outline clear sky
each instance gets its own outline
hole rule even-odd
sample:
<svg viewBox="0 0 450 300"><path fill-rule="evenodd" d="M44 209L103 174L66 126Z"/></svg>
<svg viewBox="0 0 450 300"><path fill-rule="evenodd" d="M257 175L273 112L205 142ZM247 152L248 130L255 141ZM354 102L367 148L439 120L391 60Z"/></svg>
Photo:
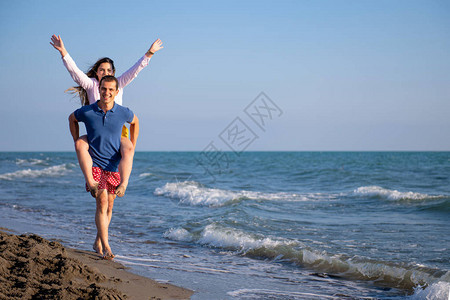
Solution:
<svg viewBox="0 0 450 300"><path fill-rule="evenodd" d="M63 91L74 84L63 65L59 53L49 45L51 34L60 34L69 52L83 72L100 57L108 56L114 59L118 76L141 57L156 38L161 38L165 47L154 56L149 65L124 91L124 105L130 107L140 119L141 131L137 151L168 150L204 150L211 142L220 150L230 150L220 134L232 127L237 117L258 137L249 144L247 150L450 150L450 2L428 0L314 1L48 1L2 0L0 4L1 72L0 151L69 151L74 149L66 118L79 106L79 102ZM281 109L260 128L244 111L262 91Z"/></svg>

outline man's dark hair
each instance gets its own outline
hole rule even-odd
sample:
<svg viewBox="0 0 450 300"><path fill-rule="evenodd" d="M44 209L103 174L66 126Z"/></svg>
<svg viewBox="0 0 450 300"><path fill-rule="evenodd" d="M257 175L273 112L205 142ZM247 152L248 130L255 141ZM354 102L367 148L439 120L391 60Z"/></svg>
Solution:
<svg viewBox="0 0 450 300"><path fill-rule="evenodd" d="M118 82L117 78L111 75L107 75L103 77L102 78L100 81L99 86L101 86L103 81L108 82L115 82L116 86L116 90L118 90Z"/></svg>

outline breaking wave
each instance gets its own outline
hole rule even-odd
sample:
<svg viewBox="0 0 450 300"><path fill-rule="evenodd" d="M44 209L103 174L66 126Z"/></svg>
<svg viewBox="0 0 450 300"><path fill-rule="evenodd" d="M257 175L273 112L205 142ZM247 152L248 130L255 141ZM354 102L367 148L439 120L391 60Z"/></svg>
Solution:
<svg viewBox="0 0 450 300"><path fill-rule="evenodd" d="M193 237L192 236L186 229L182 228L173 228L165 232L163 236L166 238L177 241L189 242L193 241Z"/></svg>
<svg viewBox="0 0 450 300"><path fill-rule="evenodd" d="M41 159L31 158L29 159L16 159L16 164L19 165L39 165L43 166L48 165L49 158L48 160L48 158L44 160L45 159Z"/></svg>
<svg viewBox="0 0 450 300"><path fill-rule="evenodd" d="M247 233L236 229L223 227L214 223L208 225L199 233L191 233L183 228L176 228L168 230L164 235L168 239L185 242L191 242L205 246L236 252L238 254L260 259L267 259L287 262L306 267L318 272L323 276L337 276L354 280L365 280L392 287L405 289L413 292L416 288L416 294L424 292L419 286L426 286L427 293L436 293L429 290L436 283L435 289L441 290L442 286L450 282L450 271L430 268L416 264L379 261L358 257L347 257L343 255L333 255L307 247L299 241Z"/></svg>
<svg viewBox="0 0 450 300"><path fill-rule="evenodd" d="M155 189L154 194L159 196L163 196L174 199L178 199L180 203L195 206L205 206L220 207L243 199L258 200L265 200L274 201L278 200L287 201L307 201L334 197L333 195L329 195L318 193L312 194L298 194L281 192L277 193L267 193L248 191L235 191L204 187L199 183L192 181L183 181L185 182L167 183L162 187Z"/></svg>
<svg viewBox="0 0 450 300"><path fill-rule="evenodd" d="M425 194L414 192L408 191L410 192L402 192L395 190L386 189L378 186L366 186L362 187L359 187L352 192L356 195L359 195L373 197L379 197L384 199L397 201L398 200L416 200L435 199L442 198L445 196L438 196Z"/></svg>
<svg viewBox="0 0 450 300"><path fill-rule="evenodd" d="M318 299L322 300L323 299L342 299L342 297L334 296L330 296L317 293L298 292L284 291L280 290L258 289L241 289L233 291L227 293L230 297L241 299L287 299L292 300L309 299L313 300Z"/></svg>
<svg viewBox="0 0 450 300"><path fill-rule="evenodd" d="M415 300L423 300L421 299L433 300L450 299L450 283L441 281L440 282L434 283L424 288L420 287L417 287L413 290L415 290L414 294L410 297L410 299Z"/></svg>
<svg viewBox="0 0 450 300"><path fill-rule="evenodd" d="M0 174L0 179L7 180L11 180L25 178L36 178L46 176L60 176L65 174L71 170L75 166L72 164L61 164L63 165L58 165L42 169L36 169L34 170L30 169L20 170L10 173Z"/></svg>

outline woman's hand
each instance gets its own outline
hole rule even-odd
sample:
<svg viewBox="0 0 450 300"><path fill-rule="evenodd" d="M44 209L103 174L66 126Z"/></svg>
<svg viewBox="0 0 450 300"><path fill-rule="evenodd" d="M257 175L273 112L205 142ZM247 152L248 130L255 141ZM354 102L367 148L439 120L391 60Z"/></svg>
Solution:
<svg viewBox="0 0 450 300"><path fill-rule="evenodd" d="M64 44L60 36L53 35L51 38L51 42L50 43L55 49L59 51L62 57L63 57L68 53L65 48L64 45Z"/></svg>
<svg viewBox="0 0 450 300"><path fill-rule="evenodd" d="M165 47L162 46L162 41L159 39L157 39L151 46L150 48L145 55L148 57L150 57L155 53L161 49Z"/></svg>

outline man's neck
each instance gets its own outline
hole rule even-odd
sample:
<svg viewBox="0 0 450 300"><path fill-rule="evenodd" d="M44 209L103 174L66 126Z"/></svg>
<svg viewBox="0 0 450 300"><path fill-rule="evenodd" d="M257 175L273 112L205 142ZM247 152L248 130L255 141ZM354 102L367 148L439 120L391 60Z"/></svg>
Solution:
<svg viewBox="0 0 450 300"><path fill-rule="evenodd" d="M99 100L98 103L99 108L103 110L105 113L110 110L114 107L114 102L112 102L106 103L101 101L103 100Z"/></svg>

